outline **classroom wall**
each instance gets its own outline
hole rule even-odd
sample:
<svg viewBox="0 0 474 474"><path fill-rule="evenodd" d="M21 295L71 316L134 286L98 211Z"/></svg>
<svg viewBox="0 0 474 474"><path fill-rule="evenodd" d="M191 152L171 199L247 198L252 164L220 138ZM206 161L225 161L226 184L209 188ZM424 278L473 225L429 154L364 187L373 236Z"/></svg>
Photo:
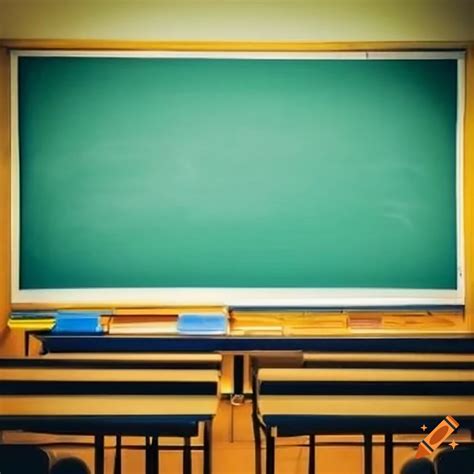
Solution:
<svg viewBox="0 0 474 474"><path fill-rule="evenodd" d="M9 76L9 57L6 49L0 48L0 230L0 336L0 341L4 340L4 335L6 323L10 306L10 199L10 162L9 155L10 151L9 146L9 88L8 84Z"/></svg>
<svg viewBox="0 0 474 474"><path fill-rule="evenodd" d="M464 134L464 194L465 196L463 204L464 208L464 230L465 247L464 255L466 276L465 283L465 316L469 324L468 329L474 333L474 248L473 235L469 230L474 228L474 120L470 117L474 117L474 45L468 49L466 58L465 107Z"/></svg>
<svg viewBox="0 0 474 474"><path fill-rule="evenodd" d="M226 0L0 0L0 38L24 38L153 40L192 40L343 41L461 41L474 40L474 1L468 0Z"/></svg>
<svg viewBox="0 0 474 474"><path fill-rule="evenodd" d="M365 41L474 41L474 1L470 0L67 0L0 0L0 38L19 39L77 39L143 40L278 41L346 42ZM21 335L5 338L5 327L10 305L9 249L9 124L8 61L6 50L0 48L0 224L2 231L0 235L0 352L19 351L22 343ZM466 221L474 222L474 206L466 206ZM474 291L468 291L469 307L474 307ZM466 145L466 154L473 155L472 144L471 140ZM468 83L472 84L474 72L470 69ZM474 262L474 252L468 252L467 259ZM474 314L470 323L474 330Z"/></svg>

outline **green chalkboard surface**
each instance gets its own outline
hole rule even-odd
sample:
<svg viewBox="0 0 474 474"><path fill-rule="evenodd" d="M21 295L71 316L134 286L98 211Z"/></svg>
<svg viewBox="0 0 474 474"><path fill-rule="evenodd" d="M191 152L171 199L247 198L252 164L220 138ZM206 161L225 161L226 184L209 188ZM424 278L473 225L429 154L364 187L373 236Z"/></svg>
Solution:
<svg viewBox="0 0 474 474"><path fill-rule="evenodd" d="M456 173L457 60L340 60L57 57L21 57L19 64L20 244L20 289L178 287L361 288L455 289L457 284Z"/></svg>

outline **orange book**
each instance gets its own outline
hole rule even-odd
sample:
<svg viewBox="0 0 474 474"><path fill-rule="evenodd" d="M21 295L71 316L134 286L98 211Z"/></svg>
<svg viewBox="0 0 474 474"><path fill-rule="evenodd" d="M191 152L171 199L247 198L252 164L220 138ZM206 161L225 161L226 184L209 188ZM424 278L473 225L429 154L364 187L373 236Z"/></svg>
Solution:
<svg viewBox="0 0 474 474"><path fill-rule="evenodd" d="M109 334L173 334L177 333L177 315L129 315L127 316L112 316L109 326Z"/></svg>

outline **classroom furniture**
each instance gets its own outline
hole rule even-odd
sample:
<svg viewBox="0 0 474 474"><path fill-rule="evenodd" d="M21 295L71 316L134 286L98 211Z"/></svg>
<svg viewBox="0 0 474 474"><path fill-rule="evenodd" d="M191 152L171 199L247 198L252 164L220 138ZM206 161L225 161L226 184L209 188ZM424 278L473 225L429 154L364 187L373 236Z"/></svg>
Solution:
<svg viewBox="0 0 474 474"><path fill-rule="evenodd" d="M215 353L196 353L192 352L180 353L169 353L161 352L157 353L97 352L86 352L80 353L69 352L65 353L46 353L39 356L30 356L27 363L30 366L38 365L42 367L96 368L110 369L119 368L183 370L221 370L222 355ZM9 359L9 363L13 364L17 363L22 364L24 359Z"/></svg>
<svg viewBox="0 0 474 474"><path fill-rule="evenodd" d="M65 357L48 356L22 359L12 358L0 360L0 429L73 434L87 434L95 436L95 469L97 474L103 473L103 461L104 436L118 436L115 472L120 472L120 436L144 436L147 440L146 459L147 473L157 472L159 468L158 451L167 447L160 447L157 439L161 436L176 436L184 438L183 459L183 469L186 474L192 472L190 439L198 434L199 425L204 425L204 442L201 448L204 456L204 472L210 474L212 469L211 448L212 419L216 412L218 403L220 356L209 354L166 355L150 357L107 354L101 361L100 355L71 354Z"/></svg>
<svg viewBox="0 0 474 474"><path fill-rule="evenodd" d="M257 398L259 418L266 437L266 474L275 474L275 441L277 437L325 434L362 434L366 437L378 434L385 434L385 474L393 474L393 434L404 433L419 433L421 425L434 426L449 413L465 428L471 429L474 425L474 369L460 370L381 369L335 368L272 369L262 368L257 373ZM366 464L365 472L371 472L371 466Z"/></svg>
<svg viewBox="0 0 474 474"><path fill-rule="evenodd" d="M252 394L252 422L255 444L255 462L257 474L261 474L261 425L258 414L257 399L257 375L260 368L267 368L346 368L424 370L433 369L474 370L474 354L432 353L386 353L328 352L250 352L250 359ZM372 469L372 437L364 434L364 456L365 474L370 473ZM309 435L309 459L308 472L312 474L315 469L315 452L316 444L314 435Z"/></svg>
<svg viewBox="0 0 474 474"><path fill-rule="evenodd" d="M458 446L454 451L449 448L443 450L435 455L434 462L437 474L449 474L453 473L460 474L472 474L474 463L474 446L470 446Z"/></svg>
<svg viewBox="0 0 474 474"><path fill-rule="evenodd" d="M303 366L309 368L342 368L377 369L430 370L450 369L453 370L474 370L474 354L470 353L460 354L452 353L436 353L430 352L426 353L408 352L375 352L371 353L343 352L305 352L303 355ZM372 459L372 436L364 435L364 462L366 474L371 471Z"/></svg>
<svg viewBox="0 0 474 474"><path fill-rule="evenodd" d="M155 354L131 353L71 353L66 354L56 353L45 354L40 357L29 357L27 364L30 367L70 368L92 368L111 369L124 368L133 369L200 370L214 370L221 371L222 356L214 353L159 353ZM146 437L145 448L147 459L152 452L152 446L158 458L159 451L169 449L170 447L160 445L157 437L150 438ZM122 443L121 436L116 436L115 474L121 473L122 460L121 455L122 451L121 447ZM11 368L17 365L21 367L25 364L23 359L9 359L8 363ZM175 436L180 437L180 424L175 422ZM206 451L207 445L196 448ZM209 436L208 430L205 426L205 436ZM160 460L156 460L157 466Z"/></svg>
<svg viewBox="0 0 474 474"><path fill-rule="evenodd" d="M162 54L116 53L52 51L13 51L14 107L12 128L18 131L13 160L22 172L14 180L14 195L19 198L12 229L18 237L18 254L13 255L13 302L55 301L55 295L63 301L97 301L97 294L114 302L135 294L138 305L151 295L142 289L156 289L155 300L169 302L171 293L189 301L213 300L224 304L299 305L303 299L310 306L321 302L310 289L341 291L348 299L363 294L371 305L380 289L391 303L463 304L460 283L464 276L459 260L458 209L463 202L456 192L461 151L457 142L461 115L463 51L378 53L365 52L337 53L330 57L307 54L255 53ZM57 199L57 189L67 189L67 199Z"/></svg>
<svg viewBox="0 0 474 474"><path fill-rule="evenodd" d="M400 474L436 474L435 469L433 464L430 459L424 458L419 459L412 459L405 463L402 467Z"/></svg>
<svg viewBox="0 0 474 474"><path fill-rule="evenodd" d="M474 370L474 353L432 352L369 352L365 353L349 352L303 352L302 357L304 367L311 368L363 368L384 369L424 370L431 369Z"/></svg>
<svg viewBox="0 0 474 474"><path fill-rule="evenodd" d="M460 445L454 450L450 448L442 449L434 458L434 462L427 458L415 459L409 460L403 467L400 474L471 474L473 469L474 461L474 451L473 446Z"/></svg>
<svg viewBox="0 0 474 474"><path fill-rule="evenodd" d="M0 472L3 474L49 474L49 468L50 460L48 454L39 447L35 446L17 445L6 445L0 444Z"/></svg>
<svg viewBox="0 0 474 474"><path fill-rule="evenodd" d="M63 458L55 462L51 468L50 474L90 474L90 471L86 464L81 459L73 457L66 457L68 458Z"/></svg>
<svg viewBox="0 0 474 474"><path fill-rule="evenodd" d="M250 374L252 393L252 410L251 414L252 420L252 427L254 438L255 474L261 474L261 452L262 448L261 435L261 428L258 413L258 405L257 394L258 390L257 383L257 378L258 370L262 368L278 368L303 367L303 353L300 351L294 351L260 352L252 351L250 354ZM311 474L313 469L312 462L314 458L310 456L309 469L309 473Z"/></svg>
<svg viewBox="0 0 474 474"><path fill-rule="evenodd" d="M253 351L321 351L330 353L342 351L360 353L400 352L417 353L445 353L474 354L474 335L470 333L462 333L446 335L421 334L417 335L389 336L382 334L367 336L308 336L304 337L284 336L160 336L84 335L57 335L49 333L30 333L27 338L34 337L40 344L43 353L98 352L148 353L171 352L212 352L229 353L234 355L233 375L233 394L243 395L244 382L244 360L243 355Z"/></svg>
<svg viewBox="0 0 474 474"><path fill-rule="evenodd" d="M385 333L361 336L357 335L338 335L302 336L296 337L284 336L142 336L94 335L55 335L50 333L44 334L32 334L41 344L42 352L133 352L138 353L161 352L209 352L223 352L246 353L250 351L312 351L373 353L378 352L450 353L474 353L474 333L441 334L433 334L389 335Z"/></svg>

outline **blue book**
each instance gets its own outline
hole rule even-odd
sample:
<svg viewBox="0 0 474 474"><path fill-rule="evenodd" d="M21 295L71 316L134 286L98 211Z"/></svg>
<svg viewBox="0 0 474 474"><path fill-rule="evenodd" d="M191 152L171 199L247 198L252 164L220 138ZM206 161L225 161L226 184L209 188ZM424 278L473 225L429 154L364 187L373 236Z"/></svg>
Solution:
<svg viewBox="0 0 474 474"><path fill-rule="evenodd" d="M228 331L228 320L227 315L215 313L209 313L205 314L201 313L187 313L178 315L177 330L179 334L188 335L225 335Z"/></svg>
<svg viewBox="0 0 474 474"><path fill-rule="evenodd" d="M59 311L56 316L56 323L52 331L56 333L102 333L103 329L101 325L101 313L97 312L93 312Z"/></svg>

